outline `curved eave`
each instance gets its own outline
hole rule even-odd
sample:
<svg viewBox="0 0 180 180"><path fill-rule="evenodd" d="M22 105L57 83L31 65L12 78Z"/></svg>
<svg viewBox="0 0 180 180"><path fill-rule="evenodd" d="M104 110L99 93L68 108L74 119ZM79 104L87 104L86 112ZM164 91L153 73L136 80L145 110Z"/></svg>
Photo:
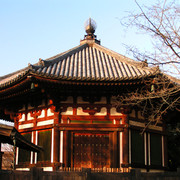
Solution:
<svg viewBox="0 0 180 180"><path fill-rule="evenodd" d="M26 77L29 77L27 76L25 77L22 77L24 78L16 82L14 82L10 85L9 85L6 87L2 89L0 89L0 100L6 99L7 97L9 98L15 95L17 96L17 95L19 96L27 92L30 88L30 85L29 87L27 86L31 81L31 79Z"/></svg>
<svg viewBox="0 0 180 180"><path fill-rule="evenodd" d="M156 75L160 73L158 72L159 73L155 72L151 72L148 74L143 75L143 74L138 76L122 77L118 78L120 77L113 78L115 77L108 78L110 77L103 78L89 77L80 77L74 76L76 77L70 76L61 76L63 75L58 76L45 73L38 73L34 71L35 72L31 72L32 75L33 73L33 75L49 79L59 80L74 81L83 81L87 82L88 81L105 82L107 81L108 82L117 82L131 80L139 80L139 79L151 77Z"/></svg>
<svg viewBox="0 0 180 180"><path fill-rule="evenodd" d="M157 74L150 74L147 76L142 76L131 78L120 78L114 79L106 78L102 79L90 78L77 78L61 76L50 76L45 74L41 74L31 73L32 76L37 80L43 81L47 81L56 83L61 84L79 84L83 85L87 84L96 85L115 85L132 84L139 84L142 80L148 78L153 77Z"/></svg>
<svg viewBox="0 0 180 180"><path fill-rule="evenodd" d="M61 81L76 82L83 82L110 83L120 83L126 81L137 81L143 78L147 78L155 75L159 73L156 69L142 66L142 63L137 62L108 49L95 43L90 44L82 44L74 48L45 60L40 59L38 63L29 66L23 69L0 78L0 91L2 91L12 87L21 82L29 74L40 77L55 80Z"/></svg>
<svg viewBox="0 0 180 180"><path fill-rule="evenodd" d="M9 88L13 87L14 86L15 86L21 82L26 78L30 71L29 69L21 73L15 77L11 79L6 81L5 83L1 83L0 86L0 92L5 91Z"/></svg>
<svg viewBox="0 0 180 180"><path fill-rule="evenodd" d="M143 79L151 77L153 77L158 74L156 73L150 73L147 75L134 76L130 77L112 78L107 78L83 77L77 77L59 76L54 76L46 74L40 73L38 73L34 70L29 70L22 73L15 78L3 84L0 84L0 94L4 92L7 92L17 88L21 86L30 80L29 76L32 76L37 79L39 78L48 81L56 81L54 82L59 83L66 84L64 83L73 84L84 84L82 83L89 84L101 84L105 85L111 83L109 84L114 84L118 85L119 84L128 83L133 81L134 83L142 80Z"/></svg>

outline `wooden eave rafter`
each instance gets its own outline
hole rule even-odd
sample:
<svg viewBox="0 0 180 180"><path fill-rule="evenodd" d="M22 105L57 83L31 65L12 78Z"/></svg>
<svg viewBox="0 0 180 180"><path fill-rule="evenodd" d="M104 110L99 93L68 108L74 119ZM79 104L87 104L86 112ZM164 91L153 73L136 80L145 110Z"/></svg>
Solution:
<svg viewBox="0 0 180 180"><path fill-rule="evenodd" d="M27 87L23 87L23 85L25 85L27 81L23 84L19 85L18 85L15 87L9 88L6 92L5 90L2 94L0 91L0 100L2 101L6 101L4 100L10 99L15 97L19 97L23 95L28 93L31 89L30 90L30 85L27 89Z"/></svg>
<svg viewBox="0 0 180 180"><path fill-rule="evenodd" d="M42 76L38 74L31 72L25 76L20 80L22 81L17 81L16 84L12 84L5 88L1 89L0 90L0 99L5 99L20 95L26 93L30 91L30 85L28 89L25 85L26 85L31 82L47 82L55 84L68 85L78 85L97 86L110 86L135 85L142 84L144 83L144 79L136 79L117 81L105 81L107 80L101 81L96 81L88 80L90 81L84 80L86 81L74 79L76 80L61 79L53 77L47 76Z"/></svg>
<svg viewBox="0 0 180 180"><path fill-rule="evenodd" d="M27 78L25 78L19 82L18 82L15 84L5 88L1 89L0 90L0 95L3 94L8 93L6 94L11 93L16 90L21 88L24 84L27 84L25 83L32 81L30 79L26 77Z"/></svg>
<svg viewBox="0 0 180 180"><path fill-rule="evenodd" d="M29 73L30 73L31 69L24 68L26 69L25 71L21 70L17 72L13 73L9 75L7 75L2 78L1 77L0 86L0 91L8 88L9 87L13 87L11 86L18 84L16 83L20 82L26 78ZM15 77L12 78L11 76L13 76L15 74ZM4 83L4 79L6 79L5 81ZM17 73L19 74L16 75L16 73Z"/></svg>
<svg viewBox="0 0 180 180"><path fill-rule="evenodd" d="M0 96L2 93L6 93L11 92L21 86L26 82L28 81L32 81L31 78L27 78L30 77L32 77L38 80L43 81L47 81L55 83L63 84L82 85L103 85L101 86L128 85L141 84L143 83L143 79L148 78L154 77L154 74L151 74L145 77L141 76L133 78L113 79L109 78L103 79L89 78L81 79L83 78L74 77L74 80L71 76L70 78L65 76L58 76L58 77L50 75L39 73L38 74L35 70L29 69L29 70L23 73L17 77L4 84L1 84L0 87Z"/></svg>
<svg viewBox="0 0 180 180"><path fill-rule="evenodd" d="M130 85L143 84L143 80L141 79L128 80L118 81L91 81L93 80L89 81L75 80L60 79L62 80L50 77L42 76L41 76L33 74L32 77L38 81L41 81L48 82L56 84L73 85L87 85L104 86L113 86L126 85Z"/></svg>

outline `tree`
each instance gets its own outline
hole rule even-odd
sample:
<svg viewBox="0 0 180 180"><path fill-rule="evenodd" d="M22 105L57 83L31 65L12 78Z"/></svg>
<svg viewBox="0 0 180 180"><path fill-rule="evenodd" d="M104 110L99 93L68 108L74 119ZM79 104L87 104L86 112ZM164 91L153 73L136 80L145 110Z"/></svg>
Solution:
<svg viewBox="0 0 180 180"><path fill-rule="evenodd" d="M159 67L162 70L153 78L144 80L144 86L140 87L135 92L131 92L125 95L116 97L116 102L115 100L117 106L128 105L143 105L142 113L144 114L149 112L150 109L152 113L148 117L149 123L154 121L157 123L168 110L177 109L175 110L180 111L180 99L179 95L180 91L180 79L177 78L180 76L180 5L174 2L167 2L167 0L159 1L159 2L151 7L146 7L142 8L136 0L135 2L139 8L140 12L135 14L130 12L127 17L123 18L122 24L126 27L129 28L133 26L151 35L154 48L155 52L141 52L135 48L126 45L127 49L133 54L136 60L141 61L152 66L157 66L157 71ZM172 74L172 70L176 78L162 72L167 72ZM158 98L158 102L154 102L157 100Z"/></svg>
<svg viewBox="0 0 180 180"><path fill-rule="evenodd" d="M150 34L153 44L155 52L147 52L141 53L137 48L133 47L127 46L128 51L133 54L136 59L143 62L146 58L149 65L156 65L160 66L160 69L177 77L180 78L180 4L174 1L168 2L165 0L164 1L160 1L151 7L146 7L142 8L137 1L135 1L138 7L139 7L140 13L133 13L129 12L128 16L122 19L122 23L125 27L129 28L133 26L137 28L138 32L141 30L146 33Z"/></svg>
<svg viewBox="0 0 180 180"><path fill-rule="evenodd" d="M144 132L147 127L151 124L155 124L159 123L162 119L170 119L166 122L169 130L168 135L170 144L174 144L175 149L170 151L170 157L169 161L172 168L173 169L180 165L180 158L178 161L173 155L173 153L180 154L180 150L179 143L177 143L177 139L180 138L180 122L176 116L176 120L172 122L170 117L167 118L167 112L176 112L177 115L180 111L180 79L178 79L180 76L180 5L174 1L168 2L165 0L159 2L151 7L143 7L135 1L138 7L139 7L140 13L134 14L136 13L129 12L128 16L123 19L122 23L126 28L135 27L143 32L150 34L154 47L154 52L140 52L137 48L126 45L127 50L132 53L135 58L136 59L152 66L156 66L161 69L157 75L153 77L148 79L144 79L144 84L138 88L135 92L131 92L124 94L120 96L114 97L114 105L119 107L123 106L136 107L141 110L142 114L147 119L147 124L142 133ZM169 74L174 75L174 77L167 75Z"/></svg>

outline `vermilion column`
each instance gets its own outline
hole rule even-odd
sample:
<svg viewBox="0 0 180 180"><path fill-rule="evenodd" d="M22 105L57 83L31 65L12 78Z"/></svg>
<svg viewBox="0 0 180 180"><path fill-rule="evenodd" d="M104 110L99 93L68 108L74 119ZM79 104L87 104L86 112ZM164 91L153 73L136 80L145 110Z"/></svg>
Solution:
<svg viewBox="0 0 180 180"><path fill-rule="evenodd" d="M60 162L59 161L59 145L60 147L59 142L60 142L59 137L59 131L58 127L59 119L59 114L56 112L54 112L55 116L54 114L54 139L53 137L54 141L53 156L54 169L56 169L58 165L56 163Z"/></svg>
<svg viewBox="0 0 180 180"><path fill-rule="evenodd" d="M64 131L63 134L63 138L64 136L63 141L63 150L64 154L63 152L63 157L64 161L62 162L64 162L64 166L67 167L68 167L68 131Z"/></svg>
<svg viewBox="0 0 180 180"><path fill-rule="evenodd" d="M54 127L54 159L53 157L54 161L54 162L58 162L59 160L59 131L57 127Z"/></svg>
<svg viewBox="0 0 180 180"><path fill-rule="evenodd" d="M18 117L14 117L14 126L17 130L18 128L19 122L19 118Z"/></svg>
<svg viewBox="0 0 180 180"><path fill-rule="evenodd" d="M38 135L39 134L35 132L37 131L33 131L33 142L31 143L35 143L33 144L38 145L38 136L37 138ZM32 163L33 161L36 165L37 161L37 153L35 153L33 151Z"/></svg>
<svg viewBox="0 0 180 180"><path fill-rule="evenodd" d="M54 150L53 155L54 171L58 166L58 164L57 164L59 161L59 132L58 127L54 127L54 145L53 152Z"/></svg>

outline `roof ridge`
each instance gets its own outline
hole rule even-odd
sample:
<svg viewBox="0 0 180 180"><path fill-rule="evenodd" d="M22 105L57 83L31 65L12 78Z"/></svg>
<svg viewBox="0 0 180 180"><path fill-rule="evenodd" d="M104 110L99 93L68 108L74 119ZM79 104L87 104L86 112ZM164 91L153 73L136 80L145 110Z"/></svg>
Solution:
<svg viewBox="0 0 180 180"><path fill-rule="evenodd" d="M95 43L88 43L88 42L79 45L75 47L63 52L51 57L44 60L40 59L38 63L34 64L34 66L38 66L42 67L43 66L47 66L51 64L53 64L60 61L64 59L71 54L72 54L84 48L89 46L94 47L103 51L120 61L133 66L143 68L144 70L157 71L157 69L156 67L152 67L144 66L144 62L139 62L121 54L103 46L94 42Z"/></svg>
<svg viewBox="0 0 180 180"><path fill-rule="evenodd" d="M98 47L96 48L100 49L104 51L105 51L109 52L107 53L114 57L118 59L116 60L119 60L125 63L130 64L134 66L137 66L148 70L152 70L153 71L157 69L156 67L152 67L144 66L144 62L139 62L128 57L121 54L110 49L98 44L94 43L93 46L94 47Z"/></svg>
<svg viewBox="0 0 180 180"><path fill-rule="evenodd" d="M68 50L44 60L39 58L39 62L34 64L30 64L26 67L17 71L4 76L0 78L0 88L3 88L24 78L28 73L32 73L41 76L69 80L73 80L107 81L113 81L115 82L124 80L128 80L139 79L143 77L148 77L160 73L160 70L155 67L146 67L146 62L138 62L96 43L86 42Z"/></svg>
<svg viewBox="0 0 180 180"><path fill-rule="evenodd" d="M54 60L57 58L60 58L65 59L63 58L69 55L69 54L73 54L73 52L77 52L75 51L82 49L83 47L87 47L89 45L87 44L81 44L83 45L79 45L75 47L63 52L51 57L44 60L45 61L52 61L54 64Z"/></svg>

